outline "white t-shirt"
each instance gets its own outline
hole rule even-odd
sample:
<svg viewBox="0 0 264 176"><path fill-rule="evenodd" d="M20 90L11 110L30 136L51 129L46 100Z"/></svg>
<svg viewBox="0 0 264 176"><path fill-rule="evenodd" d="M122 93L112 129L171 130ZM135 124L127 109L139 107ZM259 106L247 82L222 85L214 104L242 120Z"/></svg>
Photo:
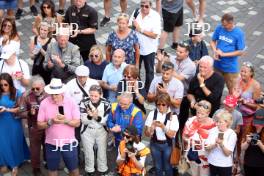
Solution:
<svg viewBox="0 0 264 176"><path fill-rule="evenodd" d="M80 102L83 98L83 93L77 84L76 79L75 77L74 79L70 80L66 85L67 89L66 90L66 95L67 95L73 98L78 105L80 104ZM84 88L85 92L89 95L89 90L92 85L99 85L98 81L94 80L95 79L88 78L83 88Z"/></svg>
<svg viewBox="0 0 264 176"><path fill-rule="evenodd" d="M15 74L19 72L22 72L23 74L23 78L26 79L30 79L30 72L28 64L23 60L19 59L19 62L17 58L13 66L9 65L3 60L0 61L0 73L8 73L14 78ZM13 79L15 88L19 90L23 93L25 92L26 88L22 85L20 80L14 79Z"/></svg>
<svg viewBox="0 0 264 176"><path fill-rule="evenodd" d="M172 115L171 117L171 121L170 119L167 120L166 127L167 129L175 131L178 131L179 127L179 125L177 115ZM157 138L157 140L166 140L166 137L164 132L160 127L156 127L155 130ZM154 114L155 110L153 111L151 111L148 116L145 123L145 126L150 127L151 127L154 118ZM166 114L170 112L170 111L164 114L160 113L157 109L157 116L156 121L161 121L159 122L164 123L166 118Z"/></svg>
<svg viewBox="0 0 264 176"><path fill-rule="evenodd" d="M231 167L233 164L233 154L226 156L221 148L217 146L217 147L211 150L208 154L208 163L209 163L215 166L222 167ZM231 129L229 129L224 132L223 141L224 147L233 152L236 145L237 137L236 133ZM217 140L218 134L219 132L218 127L215 127L209 131L209 136L206 141L205 143L211 145L211 144L215 144L216 138Z"/></svg>

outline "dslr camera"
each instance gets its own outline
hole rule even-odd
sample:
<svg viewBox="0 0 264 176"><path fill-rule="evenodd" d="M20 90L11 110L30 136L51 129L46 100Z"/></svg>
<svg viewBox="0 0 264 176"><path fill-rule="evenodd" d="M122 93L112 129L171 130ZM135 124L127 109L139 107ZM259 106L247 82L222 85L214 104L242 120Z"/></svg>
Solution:
<svg viewBox="0 0 264 176"><path fill-rule="evenodd" d="M260 135L256 133L254 133L250 136L251 138L250 144L252 145L256 145L258 140L260 139Z"/></svg>

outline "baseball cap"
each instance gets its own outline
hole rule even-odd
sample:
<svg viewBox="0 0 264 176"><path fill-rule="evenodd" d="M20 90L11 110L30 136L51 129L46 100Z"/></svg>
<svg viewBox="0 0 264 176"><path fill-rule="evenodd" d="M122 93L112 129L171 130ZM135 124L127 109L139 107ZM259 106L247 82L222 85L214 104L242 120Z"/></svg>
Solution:
<svg viewBox="0 0 264 176"><path fill-rule="evenodd" d="M231 107L233 108L237 106L237 101L238 101L236 97L232 95L227 95L225 98L225 100L223 102L226 106Z"/></svg>
<svg viewBox="0 0 264 176"><path fill-rule="evenodd" d="M75 71L75 74L78 76L89 76L89 68L87 66L81 65L77 67Z"/></svg>

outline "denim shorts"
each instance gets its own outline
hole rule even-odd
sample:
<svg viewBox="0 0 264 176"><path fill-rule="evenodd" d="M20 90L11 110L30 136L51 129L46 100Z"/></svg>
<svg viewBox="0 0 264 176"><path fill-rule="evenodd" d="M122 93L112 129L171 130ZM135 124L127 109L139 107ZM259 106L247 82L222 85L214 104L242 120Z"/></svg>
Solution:
<svg viewBox="0 0 264 176"><path fill-rule="evenodd" d="M16 9L17 7L17 0L0 0L0 9Z"/></svg>
<svg viewBox="0 0 264 176"><path fill-rule="evenodd" d="M45 144L46 148L46 157L48 170L53 171L55 171L59 169L59 166L61 158L62 155L65 165L69 171L72 171L78 168L78 154L77 150L76 143L68 144L66 144L62 147L56 147L55 145L47 144L47 143Z"/></svg>

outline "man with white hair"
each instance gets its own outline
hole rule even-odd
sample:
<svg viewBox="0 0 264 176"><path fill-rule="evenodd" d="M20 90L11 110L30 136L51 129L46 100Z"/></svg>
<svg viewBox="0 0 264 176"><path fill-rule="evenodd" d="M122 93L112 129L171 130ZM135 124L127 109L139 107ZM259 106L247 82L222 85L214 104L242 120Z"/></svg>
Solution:
<svg viewBox="0 0 264 176"><path fill-rule="evenodd" d="M143 115L142 111L133 104L133 97L131 93L125 92L120 95L118 99L118 103L112 103L111 110L108 117L107 122L107 126L110 130L110 131L114 133L115 139L115 146L118 147L120 142L122 139L122 133L128 126L133 125L137 128L138 134L140 136L142 135L144 124Z"/></svg>
<svg viewBox="0 0 264 176"><path fill-rule="evenodd" d="M219 109L221 101L221 98L224 86L224 78L219 74L215 72L214 71L213 67L214 59L209 56L204 56L200 59L199 64L199 73L191 80L187 94L187 97L190 103L190 107L192 111L194 113L196 108L199 106L197 102L202 101L200 100L205 100L209 101L212 105L210 116L211 117L217 109ZM189 107L186 107L186 109L189 109ZM187 119L189 117L186 117L186 121Z"/></svg>
<svg viewBox="0 0 264 176"><path fill-rule="evenodd" d="M60 33L57 37L57 41L52 43L48 46L43 64L44 69L51 72L51 78L58 78L62 80L65 83L74 77L74 73L77 67L83 63L81 57L78 46L73 44L69 41L69 34L65 33L65 34Z"/></svg>
<svg viewBox="0 0 264 176"><path fill-rule="evenodd" d="M125 61L125 54L124 50L120 49L116 49L113 54L112 58L112 62L107 65L104 71L102 81L102 85L101 85L104 89L108 90L108 97L107 99L111 102L112 102L116 101L117 91L117 86L119 82L123 77L123 72L127 64L123 61Z"/></svg>
<svg viewBox="0 0 264 176"><path fill-rule="evenodd" d="M0 58L2 59L0 62L0 73L7 73L11 75L12 76L15 87L23 93L25 92L26 88L30 83L30 73L28 64L23 60L18 58L17 56L18 50L19 52L20 44L17 42L10 42L10 43L4 46L3 45L2 52Z"/></svg>

